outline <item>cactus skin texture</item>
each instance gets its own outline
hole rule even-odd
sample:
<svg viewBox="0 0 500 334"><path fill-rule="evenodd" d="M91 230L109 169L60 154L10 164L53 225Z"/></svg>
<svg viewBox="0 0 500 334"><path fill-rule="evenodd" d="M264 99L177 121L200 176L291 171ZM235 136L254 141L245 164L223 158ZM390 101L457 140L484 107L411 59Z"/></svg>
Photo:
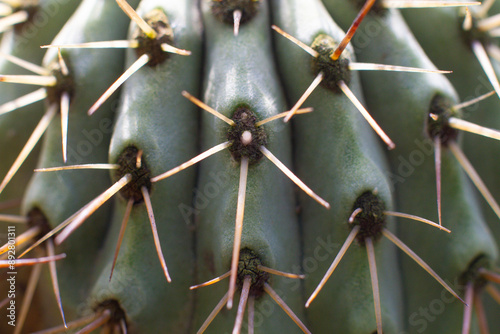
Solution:
<svg viewBox="0 0 500 334"><path fill-rule="evenodd" d="M238 108L244 106L253 112L257 120L262 120L285 110L285 102L271 56L271 31L266 28L269 24L268 18L267 1L261 1L259 13L241 28L234 44L227 46L227 40L234 38L231 27L214 19L211 15L208 1L202 4L207 41L211 46L207 51L207 63L204 87L204 102L229 117L233 117ZM291 182L264 156L257 161L249 164L246 201L241 245L241 249L249 249L255 252L265 266L291 273L299 267L300 255L297 219L294 214L294 200L292 194ZM240 165L226 150L200 164L200 189L208 189L208 184L223 176L223 181L216 183L222 194L210 201L206 208L200 211L197 227L200 232L197 244L200 282L225 273L230 268L233 240ZM301 332L267 294L255 299L256 330L264 332ZM291 162L291 149L290 126L284 126L279 120L262 126L267 136L267 148L273 152L279 152L278 157L288 166ZM279 277L271 277L268 284L285 296L288 304L300 318L304 319L301 303L300 283ZM226 140L229 126L219 120L214 120L212 115L207 114L202 116L202 148L206 149ZM199 291L200 302L196 310L197 328L228 289L225 281L216 293L216 287L207 287ZM228 333L234 324L235 312L226 312L220 315L206 331L212 333ZM218 220L221 224L210 224Z"/></svg>
<svg viewBox="0 0 500 334"><path fill-rule="evenodd" d="M167 283L156 254L145 204L142 198L134 204L112 280L109 279L116 241L128 198L120 195L115 202L111 231L104 247L105 257L98 281L94 287L88 306L93 310L109 301L117 301L127 316L130 330L140 333L158 332L185 333L191 325L186 319L191 318L193 295L188 293L189 285L193 284L194 258L192 251L192 237L189 221L185 222L178 203L190 203L195 179L194 170L189 170L151 186L151 199L166 262L172 277L172 283ZM192 135L197 129L197 111L194 105L182 97L181 90L198 91L199 85L201 42L201 31L198 25L199 19L192 1L166 4L162 1L143 1L137 10L140 15L159 9L166 14L173 29L174 45L193 51L193 57L171 55L161 64L144 67L125 84L110 148L110 163L120 163L119 157L132 146L143 151L142 161L153 176L174 167L195 154L197 137ZM127 55L128 66L138 58L133 49ZM149 307L152 299L159 306L154 313ZM130 31L129 36L138 28L134 25ZM147 259L143 261L133 261L137 257ZM144 86L151 86L150 90L143 90ZM113 180L117 181L118 176L112 175ZM133 273L141 273L140 277Z"/></svg>
<svg viewBox="0 0 500 334"><path fill-rule="evenodd" d="M196 333L228 289L228 279L190 292L189 287L222 275L231 270L242 160L250 156L236 290L232 311L224 306L204 333L229 333L233 330L245 274L251 278L249 309L254 311L253 326L246 311L241 332L252 326L255 333L303 333L299 327L264 291L264 281L276 292L312 333L377 333L367 239L373 240L381 307L383 333L462 333L464 306L381 234L382 227L397 235L464 299L468 282L473 285L484 303L490 333L500 332L500 307L487 292L480 268L495 271L499 263L500 219L480 195L452 152L461 146L496 199L500 200L499 143L473 134L462 134L437 122L434 114L466 119L487 127L500 129L498 95L458 112L451 107L492 89L461 31L464 8L384 9L378 0L341 56L342 64L373 63L454 71L450 74L349 71L342 79L397 146L389 151L335 81L324 80L305 101L302 107L312 107L314 112L252 127L252 144L236 144L244 136L231 134L241 127L290 110L318 74L314 57L270 28L274 24L313 49L321 40L339 44L364 2L349 0L129 0L140 17L166 17L171 46L190 51L190 56L143 49L61 49L72 80L68 138L68 164L105 163L121 165L112 171L84 170L32 173L35 167L64 166L61 150L61 122L56 115L40 143L0 196L0 214L15 214L33 220L33 213L44 215L44 233L57 226L129 172L133 181L86 220L68 239L56 247L56 253L66 253L67 258L57 262L62 301L68 323L85 316L112 314L96 333L135 333ZM0 51L48 68L58 64L57 48L40 49L40 45L133 39L142 33L113 0L40 0L31 20L1 34ZM43 113L55 104L49 98L0 116L0 179L5 175ZM46 268L26 320L25 332L62 325ZM389 209L438 221L435 162L436 137L441 144L442 222L451 234L407 219L386 216L384 221L373 218ZM91 116L86 114L90 107L120 74L145 53L155 55ZM263 144L317 194L330 203L330 210L321 206L295 185L257 148ZM354 227L361 230L329 280L307 309L306 303ZM232 146L164 180L153 178L228 140ZM0 106L34 90L31 86L0 82ZM237 123L234 127L199 108L187 98L183 90ZM19 314L29 270L19 270L15 302ZM30 73L0 56L0 75ZM303 281L264 273L254 263L285 272L305 275ZM0 311L0 334L13 331L4 306ZM484 333L480 316L473 312L469 333ZM131 212L115 266L114 258L123 220ZM8 289L6 269L0 269L0 303ZM167 282L157 251L161 248L172 282ZM160 244L155 247L150 221L154 214ZM492 16L500 11L498 0L487 14ZM152 210L148 210L143 188L150 194ZM500 63L490 56L493 68L500 74ZM235 30L232 20L241 13L240 26ZM352 213L361 206L363 210L349 223ZM0 223L1 234L13 223ZM90 143L91 149L82 154L84 143ZM26 227L17 224L17 235ZM150 43L146 34L138 39ZM0 244L8 242L0 233Z"/></svg>

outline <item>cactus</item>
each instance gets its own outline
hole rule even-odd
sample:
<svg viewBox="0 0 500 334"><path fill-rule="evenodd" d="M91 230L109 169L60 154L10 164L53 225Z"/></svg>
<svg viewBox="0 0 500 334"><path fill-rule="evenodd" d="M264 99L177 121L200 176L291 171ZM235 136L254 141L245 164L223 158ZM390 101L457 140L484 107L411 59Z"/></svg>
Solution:
<svg viewBox="0 0 500 334"><path fill-rule="evenodd" d="M500 143L476 137L476 133L500 140L500 124L496 108L500 87L494 73L499 73L496 13L500 7L488 0L483 4L445 1L446 8L392 8L421 6L424 2L384 0L202 0L198 1L118 0L8 0L0 2L0 145L0 219L1 223L0 274L1 333L20 333L52 329L56 332L171 333L301 333L494 333L500 330L500 299L498 261L500 187L496 156ZM43 86L33 90L19 82Z"/></svg>

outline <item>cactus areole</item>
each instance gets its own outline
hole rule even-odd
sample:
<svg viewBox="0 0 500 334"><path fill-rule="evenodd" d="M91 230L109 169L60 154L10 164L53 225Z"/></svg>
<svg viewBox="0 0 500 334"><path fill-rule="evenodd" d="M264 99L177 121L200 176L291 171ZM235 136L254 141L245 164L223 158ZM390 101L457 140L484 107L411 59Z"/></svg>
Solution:
<svg viewBox="0 0 500 334"><path fill-rule="evenodd" d="M267 136L263 128L255 125L257 120L255 115L248 107L242 106L236 109L232 118L235 123L235 125L228 130L227 138L232 144L229 148L233 158L237 161L240 161L243 156L248 157L250 164L260 161L263 155L259 148L267 143Z"/></svg>

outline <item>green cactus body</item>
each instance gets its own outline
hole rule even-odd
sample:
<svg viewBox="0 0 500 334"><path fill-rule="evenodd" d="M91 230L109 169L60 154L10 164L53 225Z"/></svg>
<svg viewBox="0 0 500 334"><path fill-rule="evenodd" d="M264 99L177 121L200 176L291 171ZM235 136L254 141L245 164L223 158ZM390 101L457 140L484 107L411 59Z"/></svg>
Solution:
<svg viewBox="0 0 500 334"><path fill-rule="evenodd" d="M79 2L73 0L64 2L55 0L41 0L35 13L29 21L6 32L1 36L0 52L21 58L40 66L45 51L39 48L43 45L50 43L61 27L75 9ZM2 159L0 159L0 178L3 179L41 117L43 113L43 104L36 103L0 116L0 138ZM19 172L13 183L7 186L0 196L1 202L11 199L21 199L27 184L37 160L37 153L31 155ZM0 99L0 105L4 104L39 89L30 85L8 84L2 84ZM1 57L0 62L0 74L6 75L33 74Z"/></svg>
<svg viewBox="0 0 500 334"><path fill-rule="evenodd" d="M385 158L373 131L344 94L319 87L304 104L314 108L314 113L295 118L295 157L300 177L321 194L327 194L332 207L328 212L309 200L301 201L301 216L304 226L304 269L308 277L306 281L307 296L311 294L324 275L350 231L348 220L357 198L366 192L376 191L388 207L393 206L388 182L383 173L387 169ZM344 333L371 333L376 329L372 289L366 247L355 243L347 253L338 268L308 310L312 330L319 333L328 329ZM320 33L327 34L339 42L344 34L330 18L322 4L310 3L275 1L275 22L279 27L310 46ZM397 332L402 329L401 301L397 292L400 288L397 261L393 248L384 240L376 240L377 262L382 302L384 331ZM287 92L291 101L296 101L315 77L310 68L311 56L282 37L276 37L278 56ZM357 74L353 72L349 86L358 98L363 101L361 88ZM352 54L352 49L347 49L344 54ZM312 171L324 170L319 174Z"/></svg>
<svg viewBox="0 0 500 334"><path fill-rule="evenodd" d="M70 100L68 143L68 164L99 163L107 159L109 143L113 125L114 107L112 101L103 105L98 116L90 117L86 114L91 102L96 99L113 81L116 76L121 72L124 56L122 51L69 49L63 52L63 57L68 67L73 84ZM109 176L105 171L80 170L68 171L36 173L32 179L24 199L23 210L26 215L35 210L40 210L45 217L48 229L54 228L102 192L102 188L110 185ZM84 226L76 231L58 250L67 253L68 258L58 265L63 302L70 318L77 316L78 307L88 296L89 290L94 278L88 271L95 265L96 257L105 237L112 209L109 205L95 213ZM126 35L127 19L125 15L120 16L120 8L114 3L98 0L88 0L83 2L55 39L53 44L83 43L101 38L110 39L123 39ZM61 128L60 119L56 118L50 125L44 138L44 144L37 167L51 167L64 165L61 149ZM59 62L56 50L51 48L44 60L44 64L48 69ZM47 101L47 105L59 105L59 97L55 100ZM108 17L116 17L111 23ZM102 66L106 68L106 72L102 72ZM100 31L95 27L100 27L104 32Z"/></svg>
<svg viewBox="0 0 500 334"><path fill-rule="evenodd" d="M410 11L403 13L408 24L432 61L438 66L454 71L448 76L463 101L468 101L492 90L491 85L473 52L470 45L471 41L466 39L467 33L462 30L463 17L458 9L438 9L434 10ZM464 151L496 200L500 200L500 179L498 175L499 166L497 157L500 153L500 146L498 142L473 134L465 133L463 141ZM491 128L500 129L500 118L495 111L500 108L500 102L498 96L493 96L481 102L463 110L463 118L477 124ZM500 225L499 218L486 201L481 201L485 218L498 241L500 237ZM423 19L440 22L440 34L435 34L430 32L428 25L422 24ZM500 74L500 67L495 58L489 57L496 72ZM491 36L487 42L497 44ZM489 10L492 15L495 11ZM472 30L478 30L474 26Z"/></svg>
<svg viewBox="0 0 500 334"><path fill-rule="evenodd" d="M133 160L141 149L143 181L150 186L149 191L165 260L173 281L168 284L158 260L147 211L139 186L142 178L134 179L130 190L121 193L115 204L113 226L104 247L102 266L99 279L88 302L89 307L95 311L109 301L116 301L125 313L128 328L132 331L143 333L161 332L176 333L186 333L189 327L192 308L192 297L188 292L189 285L193 282L194 255L192 251L191 219L186 219L179 207L181 203L190 205L194 186L194 170L187 171L166 180L151 185L150 178L174 167L196 154L197 111L195 106L181 96L181 90L198 91L200 69L201 35L197 10L192 1L167 4L161 1L142 1L137 11L142 17L156 9L165 13L173 30L174 45L193 51L190 57L171 55L159 65L146 66L133 75L125 84L110 149L110 162L123 165L135 166L135 161L124 162L126 151ZM111 281L110 274L119 231L127 203L132 197L134 202L121 249ZM131 170L124 172L123 167L111 177L116 181L126 172L137 173ZM132 49L127 56L128 66L138 57ZM131 193L133 187L140 192L137 197ZM137 28L134 23L130 37ZM153 311L151 305L158 305Z"/></svg>
<svg viewBox="0 0 500 334"><path fill-rule="evenodd" d="M450 117L468 119L491 128L500 128L497 114L498 98L494 96L459 113L452 106L487 92L491 88L461 33L460 9L406 9L404 13L423 48L418 44L398 11L383 9L391 0L376 2L335 66L330 65L330 48L338 44L364 1L342 0L244 0L126 1L149 22L166 14L169 25L155 24L161 41L192 52L165 53L153 33L143 33L133 23L127 35L127 17L118 7L126 8L123 0L28 0L21 4L41 3L29 22L3 34L0 51L40 64L44 51L38 46L51 43L57 32L64 27L55 44L135 39L140 47L126 52L63 49L74 83L69 123L68 164L111 162L121 166L110 173L99 171L63 171L32 174L36 159L33 154L0 197L0 211L14 199L23 197L22 214L52 227L64 221L116 180L133 179L113 200L95 213L55 253L67 252L67 258L56 263L68 323L85 315L111 314L103 326L102 333L196 333L219 301L220 311L205 333L228 333L233 329L242 288L250 285L248 310L253 310L254 333L298 333L302 330L264 292L272 287L314 333L374 333L381 322L384 333L460 333L465 310L477 310L477 298L468 309L386 239L393 230L463 298L473 283L474 293L491 292L481 269L498 265L499 219L478 194L453 155L454 143L463 143L467 154L496 199L500 199L497 143L472 135L461 136L448 126ZM339 79L324 81L302 104L315 110L311 114L294 116L290 125L279 120L262 125L254 123L287 110L304 92L321 70L341 77L397 146L386 154L375 133L338 86ZM40 102L0 117L0 177L4 176L45 109ZM442 222L451 234L401 218L396 227L388 209L438 220L434 160L436 136L442 143ZM62 321L47 284L39 286L24 328L29 331ZM350 72L349 61L436 69L423 50L440 69L455 71L447 76L460 95L442 74ZM62 166L60 122L56 116L45 135L38 167ZM260 146L266 146L283 164L295 170L302 181L332 204L327 211L294 187L291 181L263 155ZM84 113L120 72L141 60L148 63L130 77L113 99L89 117ZM189 292L189 286L224 275L236 260L237 276L233 310L226 309L227 281ZM309 308L303 308L349 235L353 243ZM381 304L381 321L377 324L369 261L373 241ZM187 166L176 167L212 147L227 142L225 149L194 167L162 179ZM0 83L0 105L38 88ZM317 60L270 29L272 22L321 54ZM244 216L238 203L242 157L249 157ZM234 127L198 109L185 91L236 122ZM482 295L491 334L499 331L498 306ZM236 213L244 217L239 257L233 257ZM307 274L304 282L268 274L263 266L287 272ZM0 59L0 74L26 74L26 70ZM26 278L21 269L16 283L16 305L21 306ZM482 333L481 320L474 312L470 333ZM155 244L148 217L154 213L159 239ZM158 257L164 258L173 282L168 283ZM43 66L54 64L57 50L50 49ZM122 231L124 238L115 266L115 250ZM151 196L151 208L145 204L143 186ZM0 332L10 333L12 327L1 321ZM0 292L9 285L2 270ZM498 0L487 15L500 12ZM81 7L70 22L64 25L79 3ZM243 319L242 333L246 332L248 316ZM125 231L123 220L131 212ZM0 296L0 306L9 301ZM492 64L499 74L498 62Z"/></svg>
<svg viewBox="0 0 500 334"><path fill-rule="evenodd" d="M399 210L437 220L436 185L432 140L427 133L427 121L433 100L437 95L445 97L452 105L457 103L456 93L444 77L436 74L415 74L410 81L407 74L392 74L386 80L380 73L362 73L366 100L370 108L396 143L397 148L388 155L395 175L396 190ZM442 210L443 224L453 232L449 236L437 231L430 231L428 227L401 222L400 233L404 241L444 278L450 280L455 289L460 288L458 280L468 269L472 262L485 255L490 262L495 260L497 255L496 246L483 219L472 189L459 165L444 143L442 154ZM416 270L415 265L409 260L403 259L404 278L411 331L427 330L431 332L458 331L462 324L463 305L450 299L442 287L432 282L425 272ZM398 12L390 10L376 16L367 17L367 25L374 19L381 28L380 34L372 39L370 44L361 49L358 54L362 61L378 63L382 62L400 65L432 69L432 65L410 33ZM444 310L439 310L439 321L431 321L422 317L417 308L427 305L437 298L446 298L448 304L441 300ZM424 281L430 286L424 292L415 288ZM390 86L391 95L383 94L380 88ZM425 246L420 240L426 240ZM389 44L391 52L387 52Z"/></svg>
<svg viewBox="0 0 500 334"><path fill-rule="evenodd" d="M285 103L271 55L267 1L261 1L258 15L240 28L239 35L235 37L230 26L216 21L209 10L209 1L203 1L202 5L208 45L204 102L228 117L233 117L242 106L252 112L258 121L265 119L286 110ZM253 250L265 266L279 270L298 273L299 269L300 244L298 237L298 224L295 216L291 182L264 156L250 165L248 172L241 250ZM197 201L200 205L197 221L198 280L205 281L224 273L230 269L232 253L240 171L240 163L225 150L201 163ZM300 332L300 330L267 295L255 299L255 333ZM279 152L278 158L286 165L290 165L291 155L290 129L279 121L261 125L267 137L267 148L272 152ZM271 276L268 283L278 292L300 319L304 319L301 309L303 301L299 282L284 278ZM205 113L202 117L202 149L206 149L226 141L232 127ZM216 286L203 288L199 290L195 323L198 328L227 290L227 284L220 283ZM221 312L208 329L207 333L229 333L235 322L235 312ZM220 194L214 197L210 194L216 191Z"/></svg>

